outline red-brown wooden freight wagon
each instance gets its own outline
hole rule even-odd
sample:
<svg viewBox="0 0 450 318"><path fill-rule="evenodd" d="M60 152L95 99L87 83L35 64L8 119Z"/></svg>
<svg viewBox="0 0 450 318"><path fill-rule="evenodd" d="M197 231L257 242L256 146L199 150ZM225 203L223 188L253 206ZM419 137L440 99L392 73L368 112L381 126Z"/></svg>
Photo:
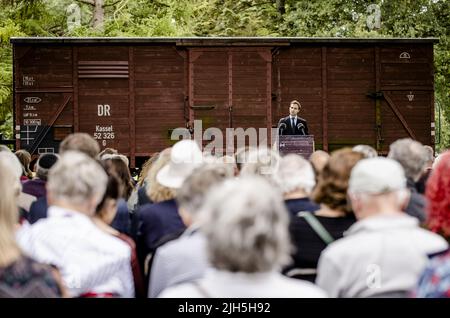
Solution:
<svg viewBox="0 0 450 318"><path fill-rule="evenodd" d="M370 144L381 153L387 153L390 142L403 137L411 137L434 147L434 82L433 45L437 39L353 39L331 38L12 38L14 62L14 98L16 147L27 149L34 154L57 150L59 142L68 134L74 132L85 132L95 137L102 147L112 147L130 157L132 164L172 144L170 136L173 129L179 127L192 127L194 119L203 119L203 130L209 127L230 128L274 128L280 117L287 116L289 101L296 99L302 102L301 116L307 120L310 132L315 138L316 149L330 150L357 144Z"/></svg>

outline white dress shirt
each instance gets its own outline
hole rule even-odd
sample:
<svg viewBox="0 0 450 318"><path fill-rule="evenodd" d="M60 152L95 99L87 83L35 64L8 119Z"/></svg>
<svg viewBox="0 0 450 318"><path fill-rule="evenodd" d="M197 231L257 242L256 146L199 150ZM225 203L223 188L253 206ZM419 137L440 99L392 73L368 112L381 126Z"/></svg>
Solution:
<svg viewBox="0 0 450 318"><path fill-rule="evenodd" d="M31 257L40 262L54 265L59 268L65 285L72 297L79 296L86 293L110 293L117 294L123 297L134 297L134 285L130 262L131 250L129 246L119 239L100 230L89 217L81 213L53 206L48 209L48 218L40 220L30 227L21 229L17 235L17 240L22 249Z"/></svg>

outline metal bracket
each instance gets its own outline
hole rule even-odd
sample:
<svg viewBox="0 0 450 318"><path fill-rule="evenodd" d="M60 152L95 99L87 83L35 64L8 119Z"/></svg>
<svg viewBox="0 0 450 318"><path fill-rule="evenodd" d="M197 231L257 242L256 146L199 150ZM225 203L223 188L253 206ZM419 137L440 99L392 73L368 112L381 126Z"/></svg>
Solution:
<svg viewBox="0 0 450 318"><path fill-rule="evenodd" d="M384 96L383 92L379 91L380 92L370 92L365 95L368 97L374 99L382 99Z"/></svg>
<svg viewBox="0 0 450 318"><path fill-rule="evenodd" d="M191 106L190 108L194 110L211 110L216 108L216 106L214 105L200 105L196 106Z"/></svg>

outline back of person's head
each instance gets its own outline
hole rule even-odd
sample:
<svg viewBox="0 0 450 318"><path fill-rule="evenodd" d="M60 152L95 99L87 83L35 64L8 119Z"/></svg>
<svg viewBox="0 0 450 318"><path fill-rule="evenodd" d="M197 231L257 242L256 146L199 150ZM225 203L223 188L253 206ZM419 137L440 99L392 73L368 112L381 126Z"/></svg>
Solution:
<svg viewBox="0 0 450 318"><path fill-rule="evenodd" d="M208 253L211 264L217 269L232 272L244 272L249 273L266 272L280 267L288 262L291 249L288 231L288 215L280 192L273 188L267 180L259 176L246 176L238 178L227 180L210 192L202 209L200 217L202 227L208 243Z"/></svg>
<svg viewBox="0 0 450 318"><path fill-rule="evenodd" d="M0 145L0 152L6 151L7 152L11 152L11 149L9 148L5 145Z"/></svg>
<svg viewBox="0 0 450 318"><path fill-rule="evenodd" d="M54 201L63 202L74 205L81 205L88 204L93 206L93 210L88 212L94 213L95 208L98 204L103 196L105 191L107 180L107 175L101 165L91 158L81 152L73 151L66 151L60 158L50 171L48 176L47 187L48 196Z"/></svg>
<svg viewBox="0 0 450 318"><path fill-rule="evenodd" d="M32 158L30 153L27 150L21 149L17 151L16 150L15 154L19 160L20 164L21 162L23 173L23 175L29 178L32 178L33 175L32 172L29 167Z"/></svg>
<svg viewBox="0 0 450 318"><path fill-rule="evenodd" d="M432 147L428 145L425 145L423 146L426 151L426 168L431 168L433 164L434 160L434 151Z"/></svg>
<svg viewBox="0 0 450 318"><path fill-rule="evenodd" d="M205 199L207 192L211 190L211 188L219 184L228 178L233 177L233 171L231 170L224 164L212 163L214 164L208 164L195 169L186 179L183 183L180 189L177 190L176 198L179 208L184 210L192 216L195 216L199 211Z"/></svg>
<svg viewBox="0 0 450 318"><path fill-rule="evenodd" d="M107 161L113 159L118 159L122 160L127 167L129 167L129 158L122 154L103 154L105 155L101 156L101 161Z"/></svg>
<svg viewBox="0 0 450 318"><path fill-rule="evenodd" d="M439 162L435 165L426 185L425 195L428 201L427 209L428 211L428 219L427 223L432 231L440 233L450 240L450 150L449 150L440 155Z"/></svg>
<svg viewBox="0 0 450 318"><path fill-rule="evenodd" d="M36 177L40 179L45 181L47 180L49 171L51 168L57 161L59 157L57 154L56 154L51 153L41 154L37 161L36 166Z"/></svg>
<svg viewBox="0 0 450 318"><path fill-rule="evenodd" d="M147 189L146 193L152 202L157 203L162 201L174 199L175 197L175 189L170 188L162 185L158 182L156 177L160 170L169 163L171 150L169 147L160 153L156 161L152 165L149 170L146 178L147 184Z"/></svg>
<svg viewBox="0 0 450 318"><path fill-rule="evenodd" d="M402 166L396 161L388 158L380 157L375 158L370 158L359 161L352 170L349 181L348 193L352 201L352 205L356 214L362 210L370 209L372 213L397 212L401 210L408 196L408 191L406 187L406 178ZM390 211L384 211L379 208L381 205Z"/></svg>
<svg viewBox="0 0 450 318"><path fill-rule="evenodd" d="M115 154L112 158L104 160L109 173L115 175L119 179L123 192L121 196L127 200L131 194L134 187L131 176L131 174L128 167L122 158L116 155Z"/></svg>
<svg viewBox="0 0 450 318"><path fill-rule="evenodd" d="M279 165L274 177L277 184L284 194L286 194L297 190L301 190L308 194L310 194L315 185L315 177L313 169L310 163L301 156L294 154L289 154L281 158Z"/></svg>
<svg viewBox="0 0 450 318"><path fill-rule="evenodd" d="M280 157L276 152L268 148L259 146L261 147L251 148L249 149L241 170L239 174L243 176L252 175L257 175L262 176L268 179L268 180L272 180L273 176L279 165Z"/></svg>
<svg viewBox="0 0 450 318"><path fill-rule="evenodd" d="M17 182L12 184L14 184L14 190L18 192L19 194L22 188L20 182L20 178L22 174L23 170L18 158L12 152L8 151L3 151L1 152L0 153L0 162L2 162L6 168L10 170L13 174L14 175Z"/></svg>
<svg viewBox="0 0 450 318"><path fill-rule="evenodd" d="M100 160L103 160L103 156L106 155L115 155L119 154L117 150L112 148L107 148L103 149L98 155L98 159Z"/></svg>
<svg viewBox="0 0 450 318"><path fill-rule="evenodd" d="M400 139L391 144L389 152L388 157L397 161L401 164L404 170L406 177L414 181L418 180L422 174L428 157L427 151L420 142L413 140L409 138L403 138L405 139Z"/></svg>
<svg viewBox="0 0 450 318"><path fill-rule="evenodd" d="M315 150L311 155L309 159L310 162L314 170L316 177L316 179L327 163L330 157L330 155L326 152L322 150Z"/></svg>
<svg viewBox="0 0 450 318"><path fill-rule="evenodd" d="M150 169L152 166L156 161L158 159L159 153L154 153L149 159L145 161L145 162L142 166L142 168L140 172L138 180L138 184L139 186L143 186L146 182L146 178Z"/></svg>
<svg viewBox="0 0 450 318"><path fill-rule="evenodd" d="M99 145L95 139L86 133L74 133L67 136L61 143L59 147L59 153L62 154L67 151L78 151L84 153L90 157L95 159L98 155L100 151Z"/></svg>
<svg viewBox="0 0 450 318"><path fill-rule="evenodd" d="M9 264L11 260L11 252L13 251L18 254L19 250L15 240L15 228L18 222L19 218L17 203L17 198L19 194L20 190L18 191L18 185L19 181L17 175L4 160L0 160L0 187L2 195L2 199L0 201L0 268L2 268Z"/></svg>
<svg viewBox="0 0 450 318"><path fill-rule="evenodd" d="M116 176L112 175L108 175L108 179L105 192L101 200L96 208L95 215L101 219L107 224L111 224L116 214L117 210L117 201L121 196L121 191L120 182Z"/></svg>
<svg viewBox="0 0 450 318"><path fill-rule="evenodd" d="M378 157L378 154L376 150L372 147L368 145L360 144L361 145L357 145L352 148L353 151L362 153L363 154L365 158L374 158Z"/></svg>
<svg viewBox="0 0 450 318"><path fill-rule="evenodd" d="M348 182L351 170L358 161L365 157L362 153L352 151L350 148L345 148L333 152L324 168L319 176L317 185L312 193L312 197L315 202L324 204L331 209L349 213L351 213L351 209L347 201L347 194Z"/></svg>

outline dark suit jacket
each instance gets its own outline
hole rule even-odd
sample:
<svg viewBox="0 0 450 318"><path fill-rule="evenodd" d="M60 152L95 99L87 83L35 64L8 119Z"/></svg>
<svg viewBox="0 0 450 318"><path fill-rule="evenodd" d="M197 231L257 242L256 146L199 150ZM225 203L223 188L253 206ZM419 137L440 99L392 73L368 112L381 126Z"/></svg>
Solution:
<svg viewBox="0 0 450 318"><path fill-rule="evenodd" d="M278 129L283 122L286 126L286 127L282 132L280 128L279 130L279 134L286 135L309 135L309 133L307 123L303 118L299 117L297 117L297 125L294 127L292 127L290 116L286 116L288 117L281 118L278 124Z"/></svg>

